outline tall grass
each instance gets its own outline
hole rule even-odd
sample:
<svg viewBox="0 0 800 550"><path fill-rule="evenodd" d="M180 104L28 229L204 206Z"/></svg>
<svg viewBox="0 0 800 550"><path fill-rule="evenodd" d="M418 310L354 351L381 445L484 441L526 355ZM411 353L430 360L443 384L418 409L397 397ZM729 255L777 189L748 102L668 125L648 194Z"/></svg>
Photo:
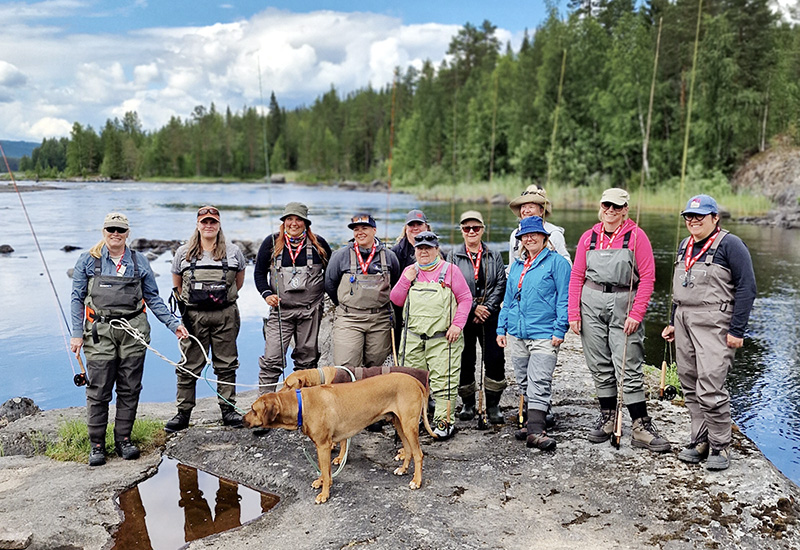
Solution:
<svg viewBox="0 0 800 550"><path fill-rule="evenodd" d="M89 441L87 423L78 419L65 421L58 429L59 441L48 444L44 454L55 460L64 461L87 462L91 446ZM149 419L136 419L131 434L131 441L141 449L142 453L164 445L166 435L163 429L164 425L161 421ZM114 452L114 427L111 423L107 428L105 438L105 447L106 453L110 454Z"/></svg>

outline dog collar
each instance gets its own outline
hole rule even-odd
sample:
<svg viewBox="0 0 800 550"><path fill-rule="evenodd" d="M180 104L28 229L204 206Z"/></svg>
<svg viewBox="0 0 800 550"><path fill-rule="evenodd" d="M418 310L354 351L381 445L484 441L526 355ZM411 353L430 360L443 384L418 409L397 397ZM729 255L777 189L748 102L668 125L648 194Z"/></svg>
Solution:
<svg viewBox="0 0 800 550"><path fill-rule="evenodd" d="M317 368L320 378L320 385L324 385L326 383L325 376L323 368L318 366Z"/></svg>
<svg viewBox="0 0 800 550"><path fill-rule="evenodd" d="M298 429L302 427L303 423L302 412L302 403L301 390L296 388L296 394L298 406L297 423Z"/></svg>

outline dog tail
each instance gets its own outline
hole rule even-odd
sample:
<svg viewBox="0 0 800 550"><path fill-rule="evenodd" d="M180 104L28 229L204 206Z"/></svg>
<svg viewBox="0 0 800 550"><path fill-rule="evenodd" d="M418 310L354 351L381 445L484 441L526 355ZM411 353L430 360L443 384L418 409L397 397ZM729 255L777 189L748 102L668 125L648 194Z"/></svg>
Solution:
<svg viewBox="0 0 800 550"><path fill-rule="evenodd" d="M429 393L429 388L421 385L423 392L423 403L421 412L424 426L428 434L435 439L439 438L434 434L429 422L427 414L427 409Z"/></svg>

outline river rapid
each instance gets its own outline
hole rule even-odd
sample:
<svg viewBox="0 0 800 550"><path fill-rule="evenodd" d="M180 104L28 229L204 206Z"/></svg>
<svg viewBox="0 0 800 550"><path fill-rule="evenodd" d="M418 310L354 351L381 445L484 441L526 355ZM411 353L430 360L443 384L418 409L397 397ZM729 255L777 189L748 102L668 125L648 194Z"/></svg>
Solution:
<svg viewBox="0 0 800 550"><path fill-rule="evenodd" d="M70 280L66 274L80 254L98 241L103 218L108 211L124 211L131 221L131 238L187 240L194 228L196 207L212 203L222 210L222 227L227 237L258 242L277 228L283 206L292 200L308 204L314 230L337 248L352 236L346 225L354 211L371 211L378 221L378 234L393 239L400 233L408 209L422 207L444 243L460 242L460 232L451 223L451 204L422 202L409 195L364 192L298 185L113 183L62 183L56 188L22 194L65 314L69 317ZM722 224L746 241L753 257L759 291L749 325L745 346L738 354L728 380L735 422L779 469L796 483L800 483L800 290L800 243L796 231L727 222ZM0 310L0 403L14 396L28 396L44 409L84 405L84 390L72 384L72 373L79 368L66 349L64 323L16 193L0 193L0 244L10 244L16 251L0 257L0 289L4 301ZM683 236L676 203L675 215L641 214L641 224L651 240L657 264L656 287L646 319L648 364L660 365L666 350L659 333L667 320L671 274L678 232ZM243 325L238 340L240 359L238 382L256 384L259 358L263 351L262 323L268 309L254 287L251 264L248 268L239 303ZM148 352L141 398L145 401L168 402L175 399L174 367ZM507 237L517 222L506 206L456 204L455 215L466 209L479 209L490 224L486 241L507 255ZM551 221L565 228L567 245L572 254L579 236L597 220L596 212L568 210L568 205L556 205ZM174 336L151 316L152 345L176 362L180 358ZM163 299L167 299L171 287L169 267L173 255L169 252L151 261ZM212 395L212 390L200 381L198 396ZM79 251L62 252L64 245L80 246Z"/></svg>

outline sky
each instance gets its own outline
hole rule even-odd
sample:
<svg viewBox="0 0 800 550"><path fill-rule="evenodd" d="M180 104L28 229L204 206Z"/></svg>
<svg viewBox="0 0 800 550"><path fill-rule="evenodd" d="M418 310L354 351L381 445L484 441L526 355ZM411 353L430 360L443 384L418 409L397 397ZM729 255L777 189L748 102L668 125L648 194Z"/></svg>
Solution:
<svg viewBox="0 0 800 550"><path fill-rule="evenodd" d="M196 105L241 111L245 107L267 105L271 91L285 109L308 104L334 86L342 94L370 85L378 89L391 81L394 67L420 66L427 58L439 65L452 38L466 22L479 26L486 18L497 27L497 38L517 49L527 28L531 32L547 17L544 0L344 0L340 1L304 0L257 1L253 0L58 0L26 1L0 0L0 139L41 142L43 138L68 136L75 121L100 131L106 121L136 110L145 130L155 130L167 123L171 116L189 117ZM553 1L563 11L567 0Z"/></svg>

